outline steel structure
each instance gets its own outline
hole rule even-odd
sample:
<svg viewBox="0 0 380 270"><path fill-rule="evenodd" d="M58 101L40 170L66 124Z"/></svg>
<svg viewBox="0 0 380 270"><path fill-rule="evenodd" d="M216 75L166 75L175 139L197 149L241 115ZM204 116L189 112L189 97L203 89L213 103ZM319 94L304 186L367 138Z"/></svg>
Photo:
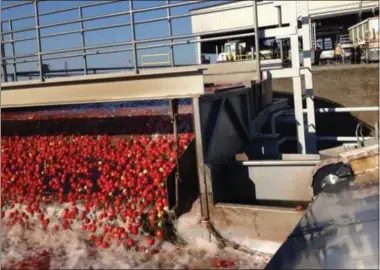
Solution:
<svg viewBox="0 0 380 270"><path fill-rule="evenodd" d="M171 8L187 6L198 3L200 1L189 1L174 3L168 2L164 5L159 5L146 8L134 9L133 1L129 1L129 7L127 11L88 17L83 16L83 9L97 6L110 5L114 1L95 3L46 12L40 12L39 7L45 1L27 1L22 3L2 5L2 10L14 10L22 6L31 5L34 9L34 16L15 17L1 22L11 25L16 21L31 19L35 20L34 26L17 29L12 28L7 31L2 32L2 49L8 42L13 49L16 43L35 40L37 45L37 52L27 54L16 54L8 55L2 50L3 81L8 82L7 66L11 65L15 68L17 64L32 62L37 62L39 69L39 78L42 83L45 79L44 69L46 61L50 60L77 57L83 57L83 65L84 75L88 70L87 56L132 51L134 71L137 75L140 71L137 54L137 50L165 47L169 47L171 51L170 56L174 57L172 46L229 38L237 38L247 36L254 36L257 44L260 37L290 38L292 51L291 59L293 64L291 68L271 70L271 78L288 77L293 77L295 113L297 122L297 131L299 144L299 152L306 153L306 139L313 152L315 148L312 136L305 136L304 121L302 111L301 69L299 65L298 42L298 36L302 35L304 39L309 37L309 21L305 22L302 30L298 30L297 2L275 2L274 5L280 8L285 5L289 6L290 26L264 30L259 31L257 20L257 8L255 0L253 10L256 23L254 28L255 32L237 35L227 35L220 37L201 40L194 38L200 35L215 34L222 31L216 31L204 33L173 35L171 23L174 19L190 17L197 14L188 13L176 15L170 13ZM131 36L130 41L87 46L84 35L89 32L122 27L129 26L131 30ZM42 39L68 35L80 32L82 47L47 51L42 50ZM165 37L136 40L136 25L149 23L167 20L168 24L169 35ZM129 20L125 23L92 28L84 28L84 22L115 17L116 16L128 16ZM48 15L78 11L78 19L48 24L40 24L40 17ZM308 88L308 111L308 132L312 135L315 128L315 122L312 114L313 110L312 88ZM80 29L45 35L41 35L41 29L46 29L79 23ZM158 10L167 10L167 16L145 20L136 20L134 15ZM10 40L4 40L5 36L29 31L36 31L36 37L15 39L13 35ZM302 70L305 74L308 86L312 86L311 79L311 73ZM256 72L256 77L252 76L252 80L261 79L261 72ZM17 80L16 68L13 69L13 81ZM256 62L256 70L260 70L260 62ZM144 45L155 42L166 42L160 44ZM259 47L256 45L256 55L259 55ZM304 57L307 69L308 58ZM4 90L9 86L3 84ZM174 66L174 58L170 63Z"/></svg>

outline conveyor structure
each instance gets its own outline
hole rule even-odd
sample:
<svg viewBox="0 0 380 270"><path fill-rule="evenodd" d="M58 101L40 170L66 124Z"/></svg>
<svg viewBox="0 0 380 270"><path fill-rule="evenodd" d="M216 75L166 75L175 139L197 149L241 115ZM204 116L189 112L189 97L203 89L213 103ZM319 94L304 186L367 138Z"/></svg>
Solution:
<svg viewBox="0 0 380 270"><path fill-rule="evenodd" d="M295 209L296 204L306 206L312 201L313 194L309 192L310 186L309 180L313 167L321 161L315 150L315 126L310 57L304 57L304 69L299 68L298 37L304 38L304 56L307 56L310 48L309 19L306 8L302 18L302 30L297 28L296 2L286 1L273 3L280 8L283 5L291 5L293 16L290 26L276 28L259 32L256 24L256 36L290 38L292 46L292 67L261 72L260 62L254 62L211 65L196 67L172 67L148 71L136 69L134 74L126 73L102 74L49 79L44 78L41 70L41 81L26 81L6 82L2 84L1 106L8 109L58 105L117 102L141 100L171 100L173 121L177 112L175 104L180 99L191 99L195 138L177 164L178 171L173 172L168 181L169 206L176 216L187 211L196 198L200 196L203 219L213 224L223 237L239 240L283 242L299 221L303 214ZM298 154L277 156L272 148L278 140L278 134L266 135L261 134L262 128L273 113L286 108L287 104L285 100L273 100L271 78L292 77L294 88L295 117L297 121ZM307 120L308 126L304 128L301 85L301 75L306 77ZM236 84L218 88L218 84L225 84L229 82ZM185 3L175 3L172 7L183 5ZM176 177L176 173L180 174L181 182ZM169 40L177 37L168 37L163 40ZM210 88L209 84L217 84ZM239 159L239 155L245 158Z"/></svg>

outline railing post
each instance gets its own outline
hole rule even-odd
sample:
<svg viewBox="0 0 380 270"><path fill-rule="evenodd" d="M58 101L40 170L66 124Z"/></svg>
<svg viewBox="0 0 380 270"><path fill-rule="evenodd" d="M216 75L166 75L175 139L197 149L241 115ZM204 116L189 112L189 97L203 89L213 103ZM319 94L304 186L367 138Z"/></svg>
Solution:
<svg viewBox="0 0 380 270"><path fill-rule="evenodd" d="M280 6L277 7L278 11L278 25L281 29L282 25L282 7ZM280 40L279 44L280 52L280 58L282 62L284 61L283 48L283 43L281 39Z"/></svg>
<svg viewBox="0 0 380 270"><path fill-rule="evenodd" d="M82 18L83 20L83 11L80 5L78 8L80 22L81 40L82 47L85 48L86 46L84 30L84 24ZM88 74L87 67L87 58L86 51L87 50L83 49L84 70L84 74L86 75Z"/></svg>
<svg viewBox="0 0 380 270"><path fill-rule="evenodd" d="M135 26L134 19L133 4L133 0L129 0L129 4L130 20L131 34L131 38L133 53L134 69L136 74L140 73L139 72L138 65L138 61L136 43Z"/></svg>
<svg viewBox="0 0 380 270"><path fill-rule="evenodd" d="M260 57L259 38L259 31L258 18L258 14L257 1L255 0L253 2L253 6L254 24L255 37L256 61L257 61L256 64L257 81L261 81L261 72Z"/></svg>
<svg viewBox="0 0 380 270"><path fill-rule="evenodd" d="M3 40L4 42L3 33L3 26L2 22L0 22L1 34L1 52L2 62L1 60L2 71L4 79L4 82L8 82L8 77L6 65L6 61L4 60L3 60L5 57L5 52L4 45ZM15 61L15 59L12 60Z"/></svg>
<svg viewBox="0 0 380 270"><path fill-rule="evenodd" d="M172 35L172 28L171 15L171 11L169 6L167 9L168 31L169 35L170 38ZM170 49L171 59L170 57L171 62L171 66L173 67L175 66L174 53L174 49L172 44L173 40L170 40ZM169 5L170 5L170 0L166 0L166 4Z"/></svg>
<svg viewBox="0 0 380 270"><path fill-rule="evenodd" d="M11 46L12 56L14 57L16 56L15 51L14 38L13 31L13 23L11 19L9 22L9 31L11 32L10 35L11 40L12 40L10 44L11 44ZM13 61L13 81L17 81L17 71L16 62L15 64L16 60L15 58Z"/></svg>
<svg viewBox="0 0 380 270"><path fill-rule="evenodd" d="M38 0L35 0L34 2L35 14L36 34L37 46L37 54L39 66L40 77L40 81L44 81L43 66L43 64L41 52L41 39L40 30L39 13Z"/></svg>
<svg viewBox="0 0 380 270"><path fill-rule="evenodd" d="M303 54L303 64L305 71L304 77L305 79L306 104L307 110L307 131L306 141L307 153L317 153L316 132L315 110L314 106L314 102L313 85L311 67L312 69L311 56L311 50L310 27L310 18L308 8L308 1L301 1L300 4L305 6L304 7L301 18L302 22L302 26Z"/></svg>

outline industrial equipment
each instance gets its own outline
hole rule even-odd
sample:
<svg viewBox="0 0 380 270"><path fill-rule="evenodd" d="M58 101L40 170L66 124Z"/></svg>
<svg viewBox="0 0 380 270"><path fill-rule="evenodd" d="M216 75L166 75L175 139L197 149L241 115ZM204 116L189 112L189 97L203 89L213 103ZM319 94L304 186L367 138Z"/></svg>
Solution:
<svg viewBox="0 0 380 270"><path fill-rule="evenodd" d="M369 18L358 23L348 28L349 32L349 36L353 46L361 48L364 61L369 62L379 61L379 16L375 17Z"/></svg>
<svg viewBox="0 0 380 270"><path fill-rule="evenodd" d="M217 57L217 63L223 62L242 61L249 60L253 60L252 57L252 52L251 50L247 51L246 42L243 42L239 40L233 40L225 43L223 47L224 49Z"/></svg>
<svg viewBox="0 0 380 270"><path fill-rule="evenodd" d="M291 68L273 69L269 72L263 71L262 62L254 56L258 54L265 59L269 52L248 50L245 42L233 40L226 43L223 51L218 57L218 62L232 62L221 64L185 67L175 67L172 58L174 54L158 54L154 56L167 56L168 60L163 62L174 66L167 69L139 69L137 53L138 45L153 41L137 39L131 30L132 41L118 44L133 47L119 50L133 51L134 73L128 72L88 75L86 56L92 53L89 49L102 48L107 45L90 46L60 51L57 56L50 52L55 57L63 57L62 53L83 49L79 56L83 57L85 75L66 78L45 79L42 48L37 48L40 81L18 81L2 83L2 108L18 112L39 106L43 114L54 106L87 106L96 111L97 105L107 107L108 103L160 100L171 104L165 113L171 124L168 129L160 127L159 132L172 131L174 150L165 157L174 157L176 161L171 168L158 167L155 173L159 182L165 180L166 186L160 190L160 195L167 204L168 221L172 221L188 210L194 200L200 197L202 220L223 239L228 239L254 249L259 241L283 242L304 214L296 206L307 207L314 195L310 190L309 177L315 166L322 162L318 153L309 154L306 147L305 130L310 134L310 128L305 128L301 82L300 61L304 63L305 84L307 89L307 126L314 126L314 105L312 97L312 77L310 71L310 56L300 57L298 41L296 7L296 1L281 1L277 6L290 5L291 26L264 30L262 35L270 37L283 37L289 40L294 51L289 53L289 59L294 61ZM272 78L293 78L294 102L297 138L296 154L280 154L281 134L266 134L264 128L278 113L288 109L287 99L273 99ZM191 136L183 147L183 154L179 154L179 99L190 101L186 113L190 115ZM127 113L122 119L110 120L111 124L104 125L103 120L92 120L101 126L101 130L110 133L110 137L143 136L138 131L134 135L114 133L114 126L132 129L138 123L136 119L129 124L126 117L135 118ZM169 46L200 42L193 39L194 34L174 36L155 39L171 43L148 46ZM130 168L143 182L145 168L134 166ZM24 127L24 132L31 132L34 123L23 126L24 122L20 121L19 126ZM190 4L186 2L168 4L161 8L167 8ZM160 9L160 5L138 10L140 13ZM116 118L111 104L105 118ZM131 19L130 27L134 30L134 12L127 11ZM90 124L78 121L76 127L85 129ZM18 59L24 56L6 56L4 61ZM33 1L38 19L38 5L45 1ZM305 41L303 51L309 51L310 43ZM15 119L8 119L7 125L17 125ZM142 56L142 64L150 66L151 62L145 62L146 56ZM138 149L145 146L142 139L141 144L133 143ZM136 153L136 163L145 158ZM114 151L111 145L104 148L105 152ZM237 155L246 155L246 160L238 160ZM309 39L309 33L305 29L303 39ZM127 152L119 160L131 158ZM124 179L112 171L110 176ZM54 122L55 128L63 130L61 126ZM112 4L108 2L91 4L95 5ZM134 10L131 0L129 10ZM91 126L90 131L99 131ZM105 49L102 53L113 52ZM113 197L112 191L106 196ZM59 107L57 116L62 112ZM6 72L6 63L2 66ZM36 25L37 32L41 26ZM145 119L151 117L144 114ZM110 154L107 160L114 156ZM136 190L141 191L140 185Z"/></svg>
<svg viewBox="0 0 380 270"><path fill-rule="evenodd" d="M273 257L265 269L303 269L307 268L320 269L377 269L379 265L378 257L379 253L379 193L378 184L379 180L378 173L378 144L376 143L360 149L344 151L339 156L349 158L344 162L338 162L338 158L330 159L330 164L326 164L315 171L313 178L316 183L314 187L318 190L315 198L294 230Z"/></svg>

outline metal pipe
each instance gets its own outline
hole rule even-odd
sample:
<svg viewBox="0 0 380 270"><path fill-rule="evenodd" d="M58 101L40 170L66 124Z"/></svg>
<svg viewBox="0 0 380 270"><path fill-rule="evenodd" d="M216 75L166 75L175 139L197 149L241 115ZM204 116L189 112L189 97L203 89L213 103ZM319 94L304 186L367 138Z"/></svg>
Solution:
<svg viewBox="0 0 380 270"><path fill-rule="evenodd" d="M139 13L152 11L165 9L167 8L171 8L178 7L195 4L199 3L200 1L184 1L186 2L181 2L177 3L164 5L156 6L145 8L138 9L134 10L134 13ZM211 0L201 0L201 3L202 2L213 1Z"/></svg>
<svg viewBox="0 0 380 270"><path fill-rule="evenodd" d="M244 34L225 36L215 38L211 38L199 40L195 40L179 42L169 43L154 45L139 47L135 48L138 50L141 50L154 48L167 47L171 44L176 45L184 45L194 43L199 43L203 42L208 41L222 40L228 38L235 38L253 36L255 33L248 33ZM129 51L132 51L132 48L125 48L127 49L109 50L100 51L92 52L86 52L85 55L96 55L113 53ZM44 57L43 60L51 60L67 58L79 57L83 56L83 52L82 54L61 55L50 57ZM8 64L19 63L27 63L39 61L36 59L31 60L15 61ZM112 47L124 45L130 45L128 44L120 44L116 45L112 44L111 46L107 46L101 45L100 48ZM70 49L70 51L78 51L84 48L78 48L76 49ZM88 47L84 49L94 49L94 47ZM9 57L5 59L11 59L14 57ZM30 56L31 57L35 57L35 54Z"/></svg>
<svg viewBox="0 0 380 270"><path fill-rule="evenodd" d="M2 70L4 81L4 82L8 82L8 77L6 65L5 54L5 50L4 45L5 44L1 43L1 56L2 60L1 62ZM1 25L1 32L3 31L3 27L1 23L0 27ZM3 40L3 36L1 36L1 40Z"/></svg>
<svg viewBox="0 0 380 270"><path fill-rule="evenodd" d="M34 1L35 15L36 32L37 48L37 55L39 64L40 80L40 81L44 81L43 70L43 66L41 50L41 44L40 31L39 12L38 1Z"/></svg>
<svg viewBox="0 0 380 270"><path fill-rule="evenodd" d="M285 165L292 166L297 165L301 166L315 165L319 164L321 161L322 160L265 160L261 161L251 160L249 161L243 161L242 164L244 166L280 166Z"/></svg>
<svg viewBox="0 0 380 270"><path fill-rule="evenodd" d="M24 2L12 5L3 6L1 9L4 10L18 7L23 6L30 4L34 3L33 2L25 1Z"/></svg>
<svg viewBox="0 0 380 270"><path fill-rule="evenodd" d="M82 20L80 23L81 41L82 47L85 48L86 46L84 31L84 25ZM84 74L87 75L87 60L86 51L87 50L83 49L83 60ZM79 15L78 13L80 19L83 19L83 14L81 6L80 8L79 6L78 11Z"/></svg>
<svg viewBox="0 0 380 270"><path fill-rule="evenodd" d="M41 25L40 28L48 28L60 26L77 23L81 22L97 20L102 19L115 17L125 15L130 15L130 12L128 11L126 12L120 12L111 14L107 14L103 15L90 17L68 21L61 22L52 24L45 25Z"/></svg>
<svg viewBox="0 0 380 270"><path fill-rule="evenodd" d="M259 29L258 20L257 1L255 0L253 0L253 8L254 22L255 40L256 57L257 81L261 81L261 74L260 57L259 38Z"/></svg>
<svg viewBox="0 0 380 270"><path fill-rule="evenodd" d="M168 37L158 38L146 40L135 41L136 44L151 43L162 41L166 41L171 39L175 40L176 39L183 39L188 38L195 37L199 35L208 35L213 34L233 32L237 30L244 30L241 28L236 28L223 31L215 31L203 32L195 34L190 34ZM126 45L130 45L133 43L130 41L126 42L123 42L106 44L90 46L85 48L80 47L67 49L57 50L45 52L41 53L44 55L69 52L76 51L87 49L85 50L93 49L111 47L122 46ZM225 39L227 38L242 37L246 37L254 35L254 33L247 33L245 34L241 34L229 36L224 36L215 38L203 39L199 42ZM26 55L21 55L14 57L5 57L4 60L34 57L37 55L35 54L24 54ZM198 41L184 41L186 42L174 43L172 45L183 44L195 43ZM167 43L165 46L169 46ZM164 46L159 45L163 48Z"/></svg>
<svg viewBox="0 0 380 270"><path fill-rule="evenodd" d="M312 74L311 69L312 69L311 52L310 26L310 22L309 9L308 1L304 1L299 3L304 7L301 14L302 25L303 57L303 65L305 69L304 79L305 81L306 105L307 107L307 137L306 135L307 151L309 153L317 153L317 146L315 137L316 135L315 107L314 103L313 84Z"/></svg>
<svg viewBox="0 0 380 270"><path fill-rule="evenodd" d="M282 25L282 10L280 5L277 9L278 11L278 25L281 29ZM282 62L284 60L283 53L283 43L281 39L280 39L279 43L280 51L280 58Z"/></svg>
<svg viewBox="0 0 380 270"><path fill-rule="evenodd" d="M11 38L10 40L2 41L3 44L12 43L27 41L33 40L36 38L32 37L34 38L29 38L15 39ZM9 35L13 36L13 33L9 33Z"/></svg>
<svg viewBox="0 0 380 270"><path fill-rule="evenodd" d="M318 135L317 140L322 141L331 141L346 142L357 141L357 137L343 136L319 136ZM371 139L374 137L361 137L365 140Z"/></svg>
<svg viewBox="0 0 380 270"><path fill-rule="evenodd" d="M137 74L139 73L138 64L138 59L136 46L136 42L135 27L134 20L133 1L131 0L129 0L129 9L130 15L131 33L131 39L133 55L134 69L135 73Z"/></svg>
<svg viewBox="0 0 380 270"><path fill-rule="evenodd" d="M17 81L17 72L16 65L14 62L13 67L13 81ZM11 43L11 48L12 56L15 56L15 49L14 42ZM11 19L9 22L9 29L11 32L13 28L13 24ZM11 40L13 40L13 34L10 35Z"/></svg>
<svg viewBox="0 0 380 270"><path fill-rule="evenodd" d="M125 12L112 13L103 15L84 18L83 21L87 21L107 18L125 15L129 15L129 11ZM193 13L189 13L170 16L169 17L170 20L188 17L212 13L216 11L211 10L207 11ZM66 21L58 23L46 25L41 25L40 28L47 28L60 26L70 24L78 23L80 20L72 20L70 21ZM156 18L145 20L135 21L135 25L160 21L168 20L168 16L164 17ZM48 12L40 14L40 17L44 15L52 15L50 14L65 12L75 10L80 7L83 8L91 6L89 5L83 5L75 8L71 8L67 9ZM240 9L248 7L249 5L244 6L232 7L217 10L220 11L225 11L229 10ZM13 33L29 31L34 30L34 28L24 28L22 29L18 29L13 31ZM27 19L35 17L33 16L27 16L23 17L11 19L14 21L21 19ZM168 4L170 5L165 5L166 8L173 6L173 4ZM4 32L3 35L10 34L10 32ZM185 5L185 3L178 3L180 6ZM187 5L194 4L194 2L186 4ZM179 5L174 4L174 8ZM117 2L116 0L111 2ZM95 5L101 5L100 3ZM101 3L104 4L109 4L107 3ZM133 11L136 13L136 10Z"/></svg>
<svg viewBox="0 0 380 270"><path fill-rule="evenodd" d="M172 35L172 29L171 12L170 7L168 7L167 10L167 15L168 27L168 31L170 38ZM170 45L171 61L171 66L174 67L175 65L174 53L174 49L173 45ZM166 4L169 5L170 5L170 0L166 0ZM173 41L171 38L170 43L174 42Z"/></svg>
<svg viewBox="0 0 380 270"><path fill-rule="evenodd" d="M315 138L319 141L328 141L345 142L357 142L357 137L355 136L318 136ZM281 139L278 144L279 145L286 141L291 140L297 140L297 137L289 136L281 138ZM363 137L364 140L368 140L374 138L372 137L366 136L368 137Z"/></svg>
<svg viewBox="0 0 380 270"><path fill-rule="evenodd" d="M40 13L40 17L42 16L51 15L59 13L63 13L65 12L77 10L78 7L72 7L73 8L68 8L64 9L51 11ZM106 1L90 4L84 5L80 5L79 7L84 8L97 6L115 3L119 1L117 0L112 0L114 1L108 0L110 1ZM12 18L13 22L14 21L29 19L34 18L34 16L32 15L30 16L25 16ZM2 6L1 10L5 9Z"/></svg>
<svg viewBox="0 0 380 270"><path fill-rule="evenodd" d="M335 113L354 112L372 112L379 111L379 106L373 106L371 107L354 107L336 108L317 108L315 111L318 113L330 113L334 112Z"/></svg>
<svg viewBox="0 0 380 270"><path fill-rule="evenodd" d="M35 27L27 27L25 28L18 29L11 31L3 32L2 35L7 35L13 33L18 33L30 31L35 30Z"/></svg>

